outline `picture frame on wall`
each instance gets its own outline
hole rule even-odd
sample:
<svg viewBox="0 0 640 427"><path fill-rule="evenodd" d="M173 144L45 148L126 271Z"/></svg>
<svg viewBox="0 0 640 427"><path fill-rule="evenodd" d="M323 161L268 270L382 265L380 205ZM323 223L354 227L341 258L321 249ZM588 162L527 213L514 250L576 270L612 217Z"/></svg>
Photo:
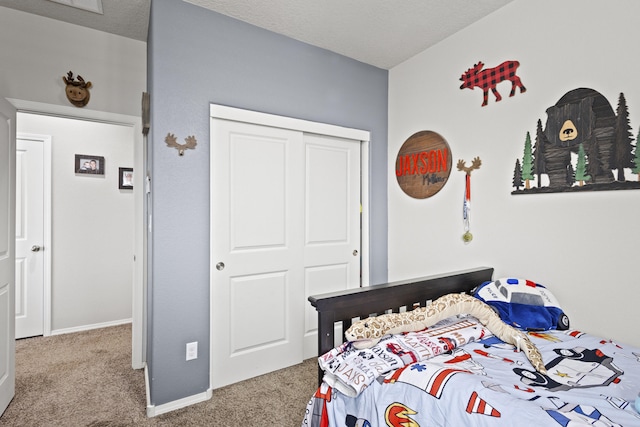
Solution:
<svg viewBox="0 0 640 427"><path fill-rule="evenodd" d="M129 168L119 167L119 189L133 189L133 168Z"/></svg>
<svg viewBox="0 0 640 427"><path fill-rule="evenodd" d="M81 174L104 175L105 167L105 158L101 156L88 155L80 154L75 154L75 173Z"/></svg>

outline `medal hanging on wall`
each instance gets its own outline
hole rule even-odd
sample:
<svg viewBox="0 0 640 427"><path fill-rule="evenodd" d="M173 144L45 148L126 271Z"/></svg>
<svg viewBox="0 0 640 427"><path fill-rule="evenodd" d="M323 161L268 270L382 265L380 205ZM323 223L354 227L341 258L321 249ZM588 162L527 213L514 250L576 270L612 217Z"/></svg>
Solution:
<svg viewBox="0 0 640 427"><path fill-rule="evenodd" d="M470 185L471 171L475 169L479 169L481 165L481 161L479 157L476 157L472 162L471 166L467 168L464 160L459 160L457 164L458 170L465 172L465 187L463 203L463 215L464 233L462 237L463 242L467 244L471 242L474 237L470 231L470 212L471 208L470 204L471 196L471 187Z"/></svg>
<svg viewBox="0 0 640 427"><path fill-rule="evenodd" d="M470 230L470 216L469 218L471 208L470 203L470 174L465 174L465 189L463 205L463 215L464 233L462 237L465 244L471 243L473 236Z"/></svg>

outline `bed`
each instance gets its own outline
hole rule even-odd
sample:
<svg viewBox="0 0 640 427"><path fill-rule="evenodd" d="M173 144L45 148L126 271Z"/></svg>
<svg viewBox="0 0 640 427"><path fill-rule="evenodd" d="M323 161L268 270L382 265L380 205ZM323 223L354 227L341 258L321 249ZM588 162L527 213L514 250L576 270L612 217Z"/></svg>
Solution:
<svg viewBox="0 0 640 427"><path fill-rule="evenodd" d="M473 316L461 314L441 321L423 331L384 336L380 342L364 351L353 347L353 343L336 341L336 334L344 332L360 319L391 313L409 312L419 307L429 307L431 302L449 294L471 294L479 285L493 280L493 268L481 267L464 271L308 297L318 316L319 387L308 403L301 426L323 427L342 426L350 427L383 426L405 427L446 426L640 426L640 415L635 408L640 386L640 349L570 328L530 331L526 335L542 357L544 368L539 373L526 353L499 339ZM433 353L426 357L416 350L418 342Z"/></svg>

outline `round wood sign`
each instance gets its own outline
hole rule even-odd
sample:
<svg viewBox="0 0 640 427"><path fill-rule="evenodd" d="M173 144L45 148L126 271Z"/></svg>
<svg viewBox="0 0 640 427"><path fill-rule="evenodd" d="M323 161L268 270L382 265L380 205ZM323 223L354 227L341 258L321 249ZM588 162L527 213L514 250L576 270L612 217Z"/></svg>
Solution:
<svg viewBox="0 0 640 427"><path fill-rule="evenodd" d="M432 196L442 189L447 182L451 171L452 161L450 148L446 140L436 132L430 131L421 131L414 134L405 141L398 153L396 161L396 175L399 186L408 195L414 198L421 199L427 198Z"/></svg>

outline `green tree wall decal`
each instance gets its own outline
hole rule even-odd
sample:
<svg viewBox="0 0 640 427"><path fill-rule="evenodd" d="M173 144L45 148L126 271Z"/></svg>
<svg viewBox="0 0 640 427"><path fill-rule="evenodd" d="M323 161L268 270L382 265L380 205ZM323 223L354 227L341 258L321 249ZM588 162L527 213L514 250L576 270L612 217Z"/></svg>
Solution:
<svg viewBox="0 0 640 427"><path fill-rule="evenodd" d="M636 143L634 151L634 157L633 161L634 165L632 171L633 173L637 174L638 178L638 181L640 181L640 150L638 150L638 142L640 139L640 128L636 139Z"/></svg>
<svg viewBox="0 0 640 427"><path fill-rule="evenodd" d="M532 146L531 141L530 134L527 130L525 142L523 159L522 166L522 172L521 177L525 182L525 188L528 189L530 188L530 181L534 179L533 163Z"/></svg>
<svg viewBox="0 0 640 427"><path fill-rule="evenodd" d="M577 163L575 173L575 179L579 184L579 186L583 186L584 182L590 180L591 176L587 174L587 167L585 151L582 143L579 147Z"/></svg>

